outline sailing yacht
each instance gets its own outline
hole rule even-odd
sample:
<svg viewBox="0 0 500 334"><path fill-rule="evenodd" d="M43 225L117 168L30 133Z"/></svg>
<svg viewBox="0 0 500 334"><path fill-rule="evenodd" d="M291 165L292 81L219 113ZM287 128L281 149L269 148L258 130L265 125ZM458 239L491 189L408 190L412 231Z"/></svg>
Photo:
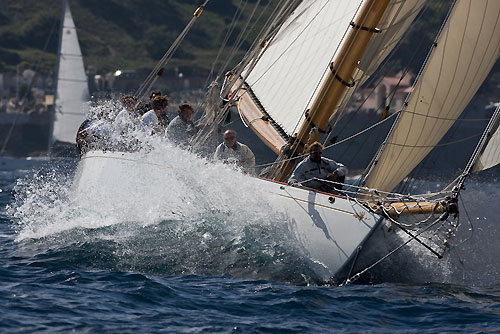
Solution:
<svg viewBox="0 0 500 334"><path fill-rule="evenodd" d="M76 134L77 130L86 117L88 110L89 94L87 78L85 73L83 59L78 39L77 32L67 0L63 0L62 7L62 15L59 40L56 87L55 106L52 115L50 132L49 137L49 156L54 155L69 155L76 156Z"/></svg>
<svg viewBox="0 0 500 334"><path fill-rule="evenodd" d="M248 177L262 196L275 211L283 213L297 242L313 261L319 264L325 279L337 282L352 282L373 266L411 242L418 243L440 258L449 250L451 241L458 226L458 195L465 179L473 171L480 171L500 163L500 153L494 147L498 147L498 135L493 135L498 127L498 110L494 115L467 167L456 180L439 192L416 194L400 194L393 191L440 141L463 111L489 73L500 53L500 2L493 0L456 0L447 16L403 108L393 113L395 120L386 138L356 185L345 185L342 192L332 194L287 184L287 179L313 141L327 142L339 120L345 117L351 96L370 78L399 42L428 1L422 0L305 0L285 4L258 37L255 46L235 69L226 76L221 95L236 104L242 119L279 157L261 178ZM75 184L75 191L98 188L107 193L127 190L127 177L134 170L151 175L151 182L160 183L164 171L160 172L153 156L122 152L90 151L83 156L79 164ZM363 247L369 239L378 238L389 228L402 232L391 236L399 239L400 245L364 268L359 267L359 259L364 256ZM214 132L215 126L207 127L193 141L194 147L200 147ZM230 103L217 114L205 114L201 120L206 124L222 121Z"/></svg>
<svg viewBox="0 0 500 334"><path fill-rule="evenodd" d="M86 117L88 109L89 95L87 79L85 74L83 60L74 23L67 0L63 0L59 41L57 68L57 79L54 110L51 116L48 149L49 157L76 157L75 139L77 130ZM0 170L29 169L38 168L48 157L35 157L16 158L0 156ZM8 141L8 135L0 153L3 153Z"/></svg>

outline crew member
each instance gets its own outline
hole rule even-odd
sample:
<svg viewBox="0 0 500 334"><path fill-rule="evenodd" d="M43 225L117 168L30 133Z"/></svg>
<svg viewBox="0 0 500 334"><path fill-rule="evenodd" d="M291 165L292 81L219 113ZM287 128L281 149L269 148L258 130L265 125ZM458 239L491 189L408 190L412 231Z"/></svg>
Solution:
<svg viewBox="0 0 500 334"><path fill-rule="evenodd" d="M238 166L241 167L244 172L251 174L255 174L255 157L253 153L250 148L246 145L241 143L236 140L236 132L233 130L226 130L223 135L223 141L216 149L214 156L215 159L223 161L230 163L234 163Z"/></svg>
<svg viewBox="0 0 500 334"><path fill-rule="evenodd" d="M327 192L334 192L336 188L341 190L342 186L340 183L344 182L347 171L346 167L342 164L328 158L322 157L323 145L318 142L313 142L309 148L309 156L298 164L289 179L288 183L292 185L301 185Z"/></svg>

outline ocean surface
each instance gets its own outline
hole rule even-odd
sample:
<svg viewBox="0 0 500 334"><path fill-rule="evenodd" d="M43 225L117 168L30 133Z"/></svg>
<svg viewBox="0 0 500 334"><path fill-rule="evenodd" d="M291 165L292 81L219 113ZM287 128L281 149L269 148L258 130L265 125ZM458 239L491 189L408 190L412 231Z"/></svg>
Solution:
<svg viewBox="0 0 500 334"><path fill-rule="evenodd" d="M3 166L0 175L0 333L500 333L500 197L499 180L493 175L469 180L462 194L460 224L452 251L440 261L430 254L408 247L403 260L392 260L381 266L374 282L341 286L332 285L315 276L310 259L302 257L290 240L285 240L278 224L270 224L265 215L253 214L261 204L257 201L243 202L239 200L242 189L229 179L225 185L217 185L205 166L191 165L185 170L204 179L200 184L193 184L204 197L192 197L188 191L184 196L184 204L161 202L163 189L157 189L153 184L148 192L133 189L119 194L100 194L98 189L82 198L72 194L72 181L76 163L72 161L39 161L30 166ZM217 198L206 192L215 187L228 192L227 197ZM443 185L437 181L425 181L436 189ZM157 214L171 210L167 216Z"/></svg>

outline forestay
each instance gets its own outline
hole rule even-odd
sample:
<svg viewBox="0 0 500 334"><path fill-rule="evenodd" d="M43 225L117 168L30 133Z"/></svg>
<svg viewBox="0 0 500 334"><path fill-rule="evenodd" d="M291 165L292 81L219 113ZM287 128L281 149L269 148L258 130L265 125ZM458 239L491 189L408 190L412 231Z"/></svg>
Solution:
<svg viewBox="0 0 500 334"><path fill-rule="evenodd" d="M88 106L89 96L87 80L82 57L75 26L67 1L63 1L63 12L64 18L61 27L61 33L58 60L58 66L57 85L52 139L52 143L56 141L75 143L75 135L78 128L85 118Z"/></svg>
<svg viewBox="0 0 500 334"><path fill-rule="evenodd" d="M460 115L476 92L497 60L500 49L500 1L492 0L458 0L441 32L436 45L408 100L408 104L398 119L396 124L385 143L377 162L367 176L365 186L384 191L390 191L412 171L442 138Z"/></svg>

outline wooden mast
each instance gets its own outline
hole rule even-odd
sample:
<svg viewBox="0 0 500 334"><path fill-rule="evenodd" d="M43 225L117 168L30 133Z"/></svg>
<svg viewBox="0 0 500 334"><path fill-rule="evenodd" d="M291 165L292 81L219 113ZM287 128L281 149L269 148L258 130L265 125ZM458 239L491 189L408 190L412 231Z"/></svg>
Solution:
<svg viewBox="0 0 500 334"><path fill-rule="evenodd" d="M315 141L319 138L320 132L312 130L315 128L322 130L328 125L331 115L337 110L341 98L343 94L348 88L352 87L351 78L361 57L363 54L369 41L374 33L380 32L377 27L391 0L369 0L364 3L355 22L351 23L352 28L335 61L330 66L330 71L309 111L306 113L306 119L300 128L295 141L291 143L291 146L287 154L282 154L281 159L284 155L285 160L281 165L273 179L280 181L285 181L292 172L298 162L297 159L289 159L296 155L302 153L306 145Z"/></svg>

